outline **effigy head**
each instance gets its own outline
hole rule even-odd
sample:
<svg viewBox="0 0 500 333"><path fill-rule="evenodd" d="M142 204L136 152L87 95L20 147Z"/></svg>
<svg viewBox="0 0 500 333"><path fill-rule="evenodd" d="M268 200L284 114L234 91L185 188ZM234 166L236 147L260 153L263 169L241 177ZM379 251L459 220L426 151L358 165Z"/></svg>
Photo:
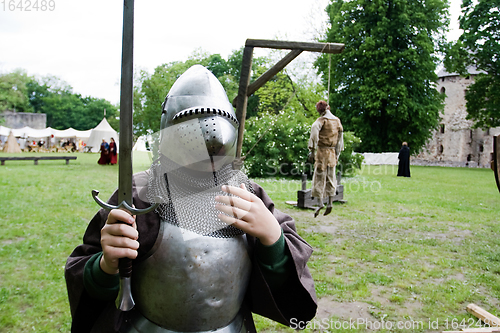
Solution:
<svg viewBox="0 0 500 333"><path fill-rule="evenodd" d="M238 122L232 106L228 99L224 89L216 77L207 69L200 65L194 65L179 77L169 91L162 106L160 153L179 165L202 171L216 170L232 161L235 157L238 126Z"/></svg>
<svg viewBox="0 0 500 333"><path fill-rule="evenodd" d="M326 101L322 100L321 100L316 103L316 107L317 111L320 115L324 115L329 108L329 107Z"/></svg>

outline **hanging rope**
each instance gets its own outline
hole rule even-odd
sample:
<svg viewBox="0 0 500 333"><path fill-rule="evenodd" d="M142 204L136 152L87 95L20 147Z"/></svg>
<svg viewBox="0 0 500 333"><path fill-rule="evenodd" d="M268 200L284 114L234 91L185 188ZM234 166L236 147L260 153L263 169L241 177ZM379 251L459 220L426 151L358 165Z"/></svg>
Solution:
<svg viewBox="0 0 500 333"><path fill-rule="evenodd" d="M328 68L328 80L327 97L327 101L328 105L330 103L329 99L330 93L330 85L331 67L331 53L328 54L329 59ZM327 43L325 43L321 52L321 53L325 52L323 51L330 45Z"/></svg>
<svg viewBox="0 0 500 333"><path fill-rule="evenodd" d="M251 148L242 158L242 160L245 160L247 156L249 156L251 151L252 151L264 136L272 127L273 126L269 126L264 132L255 143ZM327 103L329 104L330 86L331 65L331 54L329 54L328 79ZM296 94L295 90L286 103L278 113L279 113L284 110ZM323 52L328 45L326 42L325 45L320 53L324 53ZM311 71L312 69L308 70Z"/></svg>
<svg viewBox="0 0 500 333"><path fill-rule="evenodd" d="M328 76L328 82L327 97L328 105L330 102L329 98L330 94L330 85L331 69L331 54L329 54L329 65L328 69L329 67Z"/></svg>

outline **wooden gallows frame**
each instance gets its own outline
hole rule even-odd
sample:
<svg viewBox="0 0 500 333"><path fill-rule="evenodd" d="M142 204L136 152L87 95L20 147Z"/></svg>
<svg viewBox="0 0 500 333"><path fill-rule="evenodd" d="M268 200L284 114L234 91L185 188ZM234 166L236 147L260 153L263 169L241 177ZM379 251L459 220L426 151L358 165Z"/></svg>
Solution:
<svg viewBox="0 0 500 333"><path fill-rule="evenodd" d="M236 114L239 124L236 158L241 164L241 154L243 139L248 97L250 96L284 68L288 64L304 51L319 52L323 53L336 54L341 53L344 49L344 44L336 43L293 42L289 41L269 40L247 39L245 45L243 56L238 95L233 101L233 106L236 107ZM288 54L251 84L250 83L253 55L253 51L255 47L277 49L287 49L291 50Z"/></svg>

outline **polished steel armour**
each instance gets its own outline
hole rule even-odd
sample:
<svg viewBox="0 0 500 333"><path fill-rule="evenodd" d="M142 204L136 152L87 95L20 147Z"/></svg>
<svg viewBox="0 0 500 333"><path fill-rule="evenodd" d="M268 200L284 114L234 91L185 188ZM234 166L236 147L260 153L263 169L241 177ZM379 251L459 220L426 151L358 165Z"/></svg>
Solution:
<svg viewBox="0 0 500 333"><path fill-rule="evenodd" d="M189 167L195 170L204 171L215 171L234 160L236 149L238 122L232 106L221 83L208 69L200 65L194 65L181 75L172 86L162 106L160 153L183 167Z"/></svg>
<svg viewBox="0 0 500 333"><path fill-rule="evenodd" d="M250 276L251 264L247 251L246 236L242 235L231 238L218 238L203 236L162 221L159 235L152 254L140 264L135 266L132 281L132 288L138 311L151 322L163 328L178 332L200 332L220 329L229 325L236 317L242 305Z"/></svg>
<svg viewBox="0 0 500 333"><path fill-rule="evenodd" d="M241 310L250 276L251 263L247 250L246 237L241 230L228 226L218 218L219 211L215 208L215 195L227 195L221 191L221 184L238 186L244 182L251 189L247 177L233 171L230 164L235 157L238 123L234 111L220 82L211 72L202 66L196 64L178 78L170 90L162 107L161 130L159 151L160 157L153 163L148 184L148 200L160 196L164 199L157 211L162 219L158 239L146 259L135 265L132 278L132 289L136 305L134 316L129 322L128 333L204 332L235 333L244 330Z"/></svg>

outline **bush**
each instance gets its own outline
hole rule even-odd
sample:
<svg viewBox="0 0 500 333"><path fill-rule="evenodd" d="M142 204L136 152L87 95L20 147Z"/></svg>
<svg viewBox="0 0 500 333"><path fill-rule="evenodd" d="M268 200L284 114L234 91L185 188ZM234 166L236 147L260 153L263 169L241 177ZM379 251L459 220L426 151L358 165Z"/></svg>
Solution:
<svg viewBox="0 0 500 333"><path fill-rule="evenodd" d="M283 111L277 114L264 113L259 116L250 118L246 120L244 141L242 150L245 157L245 168L249 177L270 177L283 176L300 177L304 170L307 159L308 151L307 146L309 133L312 122L304 116L297 116L294 114L285 114Z"/></svg>
<svg viewBox="0 0 500 333"><path fill-rule="evenodd" d="M354 176L357 170L359 170L364 159L363 155L358 153L354 153L354 150L361 144L361 139L355 136L353 132L346 131L348 132L344 132L344 151L340 154L338 163L337 167L337 171L341 171L343 177Z"/></svg>
<svg viewBox="0 0 500 333"><path fill-rule="evenodd" d="M302 172L312 176L313 166L307 162L308 150L308 144L311 126L315 119L305 117L304 115L282 111L277 114L264 113L258 116L247 119L245 125L245 132L242 153L245 158L245 169L249 177L285 177L300 178ZM340 155L338 168L345 177L354 174L356 169L360 169L363 158L361 154L353 154L353 150L362 141L351 132L344 132L344 139L345 150Z"/></svg>

